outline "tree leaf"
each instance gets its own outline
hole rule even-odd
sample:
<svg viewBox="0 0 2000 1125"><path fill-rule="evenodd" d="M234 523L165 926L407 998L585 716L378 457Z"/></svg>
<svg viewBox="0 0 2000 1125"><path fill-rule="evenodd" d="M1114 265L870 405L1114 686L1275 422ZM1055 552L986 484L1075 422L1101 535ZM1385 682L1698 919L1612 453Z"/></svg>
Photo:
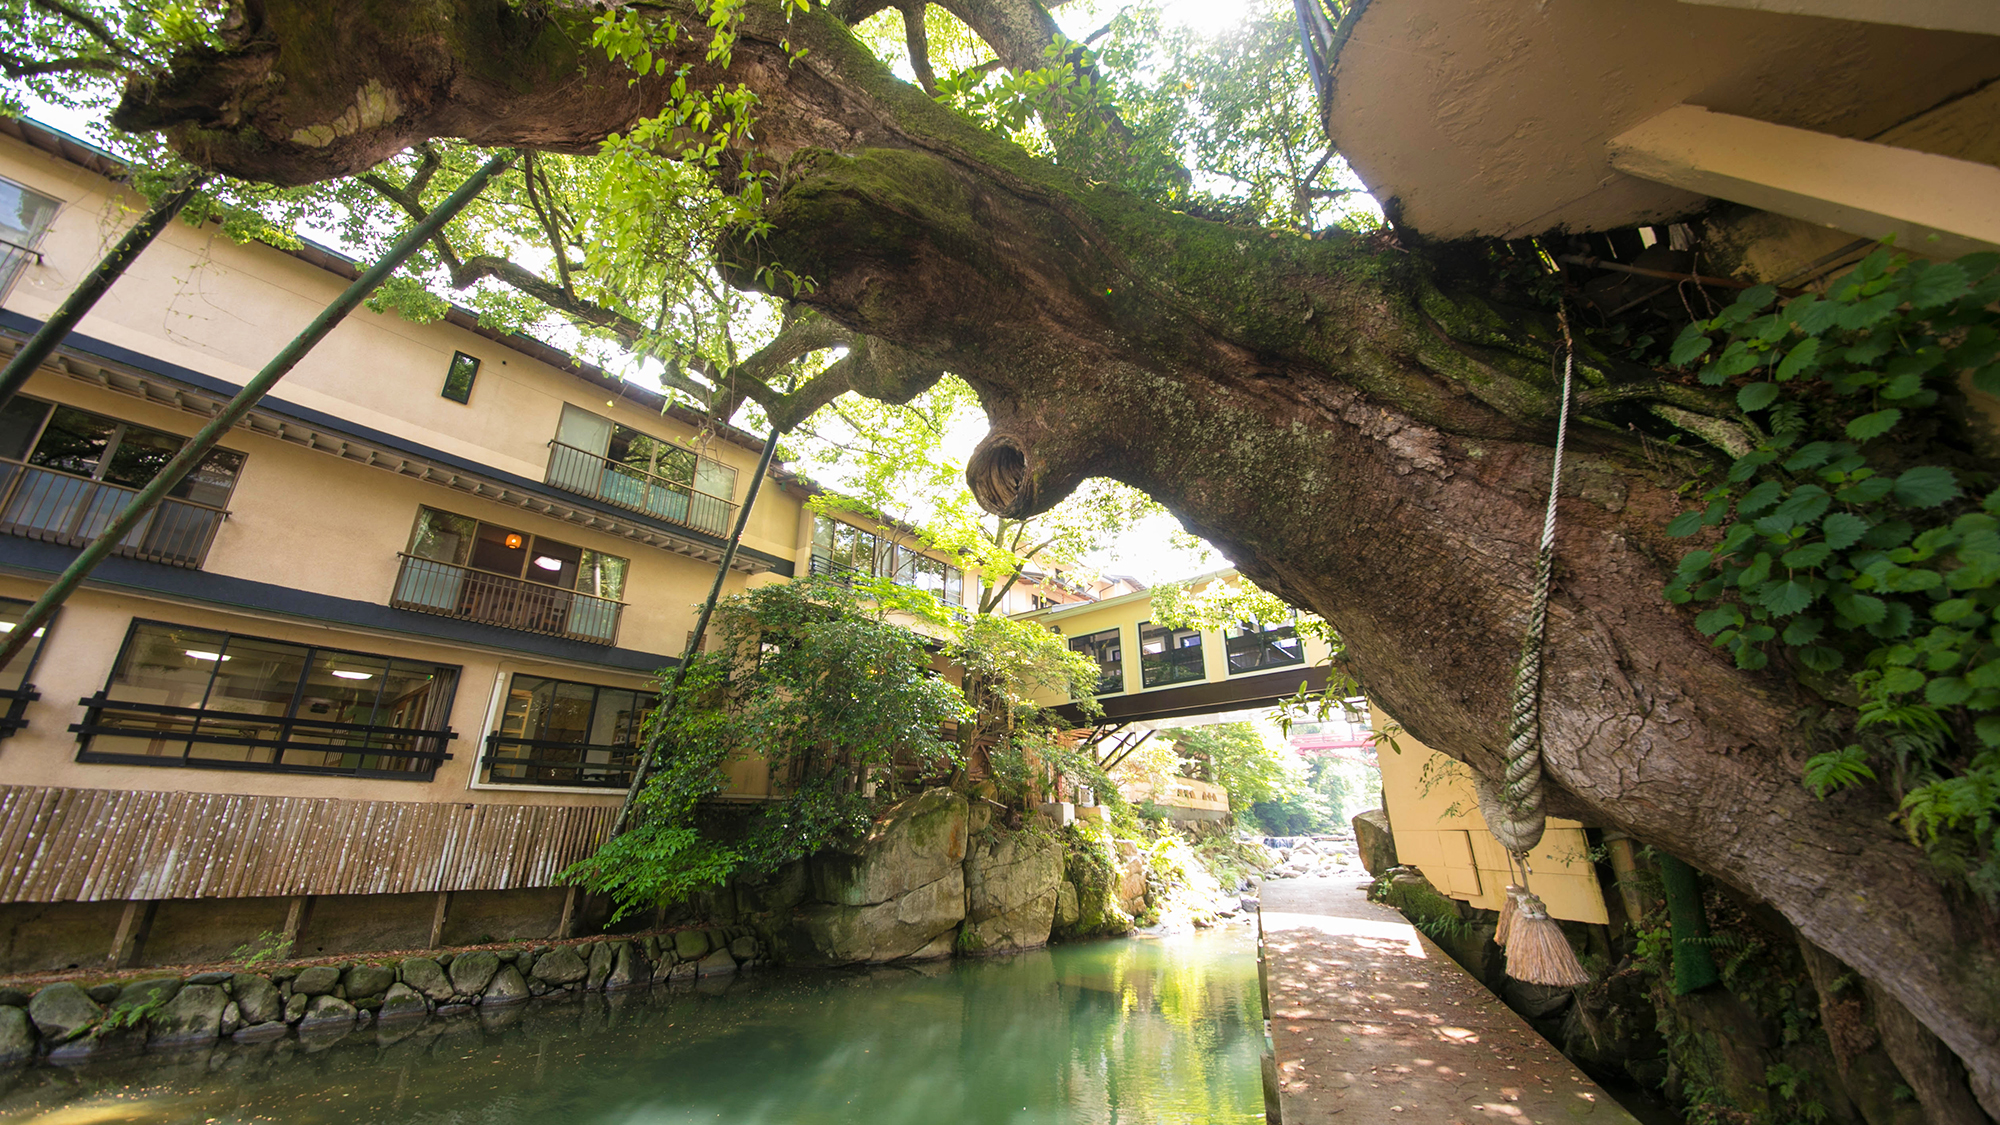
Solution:
<svg viewBox="0 0 2000 1125"><path fill-rule="evenodd" d="M1858 542L1871 526L1869 521L1859 516L1844 512L1837 512L1826 516L1821 525L1827 545L1834 549L1844 549Z"/></svg>
<svg viewBox="0 0 2000 1125"><path fill-rule="evenodd" d="M1752 488L1738 501L1737 508L1740 515L1752 516L1767 509L1784 497L1784 486L1778 481L1765 481Z"/></svg>
<svg viewBox="0 0 2000 1125"><path fill-rule="evenodd" d="M1909 268L1914 278L1905 295L1911 305L1919 309L1932 308L1957 299L1970 289L1970 279L1958 264L1950 262L1916 262Z"/></svg>
<svg viewBox="0 0 2000 1125"><path fill-rule="evenodd" d="M1698 325L1690 324L1675 341L1669 355L1669 362L1675 366L1685 366L1708 351L1712 344L1712 339L1699 330Z"/></svg>
<svg viewBox="0 0 2000 1125"><path fill-rule="evenodd" d="M1898 409L1890 408L1857 417L1848 423L1844 433L1851 439L1858 442L1865 442L1883 434L1892 428L1901 420L1902 412Z"/></svg>
<svg viewBox="0 0 2000 1125"><path fill-rule="evenodd" d="M1833 551L1832 545L1822 542L1803 545L1786 552L1781 556L1780 564L1791 569L1806 569L1815 568L1823 564Z"/></svg>
<svg viewBox="0 0 2000 1125"><path fill-rule="evenodd" d="M1809 585L1797 579L1790 579L1767 584L1760 593L1760 602L1775 614L1788 616L1804 609L1816 599L1817 595Z"/></svg>
<svg viewBox="0 0 2000 1125"><path fill-rule="evenodd" d="M1930 680L1925 689L1925 700L1934 706L1945 707L1956 706L1966 701L1971 695L1973 689L1960 677L1941 677Z"/></svg>
<svg viewBox="0 0 2000 1125"><path fill-rule="evenodd" d="M1924 508L1936 507L1958 496L1961 492L1952 471L1942 466L1921 465L1906 471L1895 479L1892 492L1897 501L1909 507Z"/></svg>
<svg viewBox="0 0 2000 1125"><path fill-rule="evenodd" d="M1746 412L1764 409L1777 399L1779 392L1778 384L1767 382L1748 384L1740 389L1737 396L1738 407Z"/></svg>
<svg viewBox="0 0 2000 1125"><path fill-rule="evenodd" d="M1695 626L1703 635L1712 636L1724 629L1742 624L1744 619L1740 611L1734 605L1722 605L1710 609L1697 616Z"/></svg>
<svg viewBox="0 0 2000 1125"><path fill-rule="evenodd" d="M1689 511L1676 516L1667 526L1665 533L1671 537L1680 538L1693 535L1703 527L1702 513L1698 511Z"/></svg>
<svg viewBox="0 0 2000 1125"><path fill-rule="evenodd" d="M1809 337L1790 349L1775 371L1775 378L1780 381L1788 381L1794 378L1815 364L1820 341L1815 337Z"/></svg>

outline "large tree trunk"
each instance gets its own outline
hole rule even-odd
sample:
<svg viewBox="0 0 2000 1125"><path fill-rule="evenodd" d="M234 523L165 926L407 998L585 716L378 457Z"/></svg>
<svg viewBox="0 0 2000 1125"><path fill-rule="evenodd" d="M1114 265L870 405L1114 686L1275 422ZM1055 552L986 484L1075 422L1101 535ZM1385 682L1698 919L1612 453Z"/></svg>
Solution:
<svg viewBox="0 0 2000 1125"><path fill-rule="evenodd" d="M1156 496L1260 583L1333 622L1371 695L1421 740L1494 775L1504 746L1511 670L1523 632L1553 436L1552 322L1441 288L1425 258L1378 239L1313 241L1200 221L1076 181L973 129L890 76L823 12L782 23L775 5L752 4L729 74L763 98L757 159L785 169L763 241L723 248L733 276L748 285L757 260L774 260L817 281L805 301L853 330L893 342L968 379L993 422L970 471L982 503L1012 517L1047 509L1088 475L1114 476ZM1802 760L1827 746L1845 717L1782 675L1738 672L1659 593L1679 549L1661 535L1694 456L1620 436L1648 400L1721 416L1727 409L1587 356L1578 411L1609 426L1578 425L1563 496L1542 708L1552 811L1623 829L1776 906L1810 939L1891 992L1964 1060L1987 1110L2000 1115L2000 946L1988 916L1942 887L1920 853L1888 827L1886 800L1870 789L1816 801L1797 782ZM583 15L487 0L413 2L399 26L382 25L384 7L270 0L254 10L234 53L187 58L159 85L133 90L120 121L163 129L190 156L235 175L291 183L353 172L428 136L584 151L662 97L587 50ZM696 80L717 80L695 46L688 55ZM810 48L804 63L788 63L780 39Z"/></svg>

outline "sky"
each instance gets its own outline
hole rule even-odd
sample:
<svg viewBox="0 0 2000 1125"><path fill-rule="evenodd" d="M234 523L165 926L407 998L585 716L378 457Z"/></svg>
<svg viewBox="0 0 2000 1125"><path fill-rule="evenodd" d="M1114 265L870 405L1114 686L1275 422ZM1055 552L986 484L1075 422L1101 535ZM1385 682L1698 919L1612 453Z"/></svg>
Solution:
<svg viewBox="0 0 2000 1125"><path fill-rule="evenodd" d="M1208 572L1229 564L1220 554L1204 546L1190 549L1177 521L1168 515L1145 521L1107 549L1095 553L1087 562L1103 573L1132 576L1149 585ZM1242 18L1243 6L1219 0L1163 0L1161 6L1167 19L1209 34L1225 29ZM1081 38L1098 28L1118 6L1111 0L1074 0L1056 9L1057 18L1067 33ZM31 115L38 121L86 139L98 136L97 122L85 114L46 104L31 104ZM944 452L962 465L986 431L984 418L967 418L947 435ZM299 233L316 241L341 249L341 240L333 231L306 229ZM627 375L640 383L652 382L642 371ZM566 341L551 337L549 342L566 347Z"/></svg>

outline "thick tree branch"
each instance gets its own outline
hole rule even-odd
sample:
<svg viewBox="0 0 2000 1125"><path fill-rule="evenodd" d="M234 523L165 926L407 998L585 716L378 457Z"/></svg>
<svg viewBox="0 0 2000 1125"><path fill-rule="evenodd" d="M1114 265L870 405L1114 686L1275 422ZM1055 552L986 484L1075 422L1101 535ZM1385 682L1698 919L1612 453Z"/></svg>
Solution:
<svg viewBox="0 0 2000 1125"><path fill-rule="evenodd" d="M929 59L929 48L924 19L928 0L910 0L901 9L906 35L906 42L912 68L919 84L926 94L935 97L937 93L936 81Z"/></svg>

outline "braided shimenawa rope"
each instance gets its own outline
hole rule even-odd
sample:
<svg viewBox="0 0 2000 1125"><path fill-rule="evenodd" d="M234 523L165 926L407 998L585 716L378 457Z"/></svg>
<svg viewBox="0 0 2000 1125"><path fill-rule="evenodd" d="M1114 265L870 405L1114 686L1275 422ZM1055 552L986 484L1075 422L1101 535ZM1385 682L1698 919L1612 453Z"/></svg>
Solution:
<svg viewBox="0 0 2000 1125"><path fill-rule="evenodd" d="M1538 554L1528 630L1524 640L1514 685L1509 747L1499 796L1500 818L1488 817L1490 829L1503 846L1524 862L1527 854L1541 839L1544 829L1539 702L1541 683L1541 661L1551 579L1554 535L1573 371L1573 349L1565 310L1558 308L1565 346L1561 402L1550 489Z"/></svg>

